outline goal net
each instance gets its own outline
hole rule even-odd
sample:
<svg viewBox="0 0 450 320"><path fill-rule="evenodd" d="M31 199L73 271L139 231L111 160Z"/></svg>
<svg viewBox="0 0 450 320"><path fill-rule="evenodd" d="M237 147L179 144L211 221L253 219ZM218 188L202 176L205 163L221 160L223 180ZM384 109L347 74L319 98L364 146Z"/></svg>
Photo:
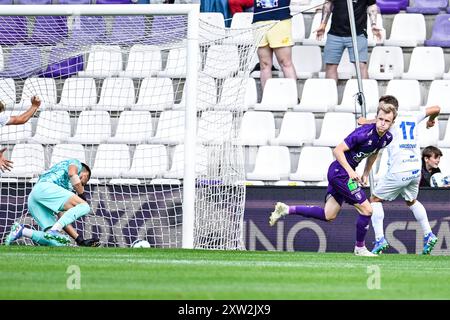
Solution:
<svg viewBox="0 0 450 320"><path fill-rule="evenodd" d="M154 247L184 247L222 249L243 249L242 234L245 197L243 148L236 143L241 117L246 108L246 91L249 81L249 70L263 27L258 31L250 29L228 30L209 20L198 20L198 5L148 6L157 10L116 5L114 9L97 6L45 6L48 13L37 13L26 6L14 6L20 13L0 15L0 98L6 107L5 113L11 116L22 114L31 106L31 96L39 96L42 102L38 112L25 124L3 126L0 130L0 145L8 149L3 155L15 163L13 170L1 174L0 229L0 242L4 241L12 224L18 222L40 229L27 210L28 195L41 174L60 161L75 158L89 165L92 171L91 181L86 188L86 195L92 211L72 225L86 238L99 237L103 246L130 246L136 239L145 239Z"/></svg>

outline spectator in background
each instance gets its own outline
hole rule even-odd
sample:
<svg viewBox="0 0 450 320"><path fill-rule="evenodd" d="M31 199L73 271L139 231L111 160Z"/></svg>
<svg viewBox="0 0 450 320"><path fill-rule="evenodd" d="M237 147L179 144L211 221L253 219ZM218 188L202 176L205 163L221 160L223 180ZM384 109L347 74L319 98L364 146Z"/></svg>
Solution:
<svg viewBox="0 0 450 320"><path fill-rule="evenodd" d="M442 152L439 148L432 146L427 146L422 152L422 167L421 174L420 187L431 187L430 180L433 174L442 172L439 167L440 159L443 156Z"/></svg>
<svg viewBox="0 0 450 320"><path fill-rule="evenodd" d="M201 0L200 3L200 11L203 12L220 12L223 14L225 21L225 25L226 27L230 27L231 21L231 15L230 10L228 4L228 0Z"/></svg>
<svg viewBox="0 0 450 320"><path fill-rule="evenodd" d="M285 78L289 78L296 79L296 74L294 66L292 62L292 48L293 44L292 33L292 26L290 8L290 0L255 0L254 5L254 10L253 23L262 23L273 22L274 24L263 36L257 52L260 64L260 77L262 89L263 89L267 80L272 77L273 53L274 53L282 69Z"/></svg>
<svg viewBox="0 0 450 320"><path fill-rule="evenodd" d="M324 4L322 10L322 18L320 26L315 32L318 40L322 40L331 13L333 14L330 28L324 50L324 61L326 65L326 78L338 80L338 74L337 69L345 48L348 48L351 63L355 63L348 10L347 1L343 0L327 0ZM367 65L368 59L367 22L367 13L368 13L373 34L379 39L382 37L381 30L377 27L376 22L378 11L376 0L353 0L353 7L355 18L355 22L357 37L357 42L360 64L361 75L363 79L368 79L368 69Z"/></svg>
<svg viewBox="0 0 450 320"><path fill-rule="evenodd" d="M242 12L247 9L252 8L254 3L254 0L228 0L228 3L232 17L236 12Z"/></svg>

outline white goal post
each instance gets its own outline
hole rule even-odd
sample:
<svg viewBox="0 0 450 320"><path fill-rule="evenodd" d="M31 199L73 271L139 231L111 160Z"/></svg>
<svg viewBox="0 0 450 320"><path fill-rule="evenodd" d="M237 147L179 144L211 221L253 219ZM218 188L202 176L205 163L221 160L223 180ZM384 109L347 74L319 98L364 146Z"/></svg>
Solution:
<svg viewBox="0 0 450 320"><path fill-rule="evenodd" d="M13 129L8 126L0 128L0 144L8 146L7 157L15 161L15 168L0 177L2 196L0 204L0 242L4 241L9 227L15 220L37 227L26 210L27 193L41 174L59 159L77 154L90 165L93 173L89 191L92 212L75 226L85 236L98 235L105 246L127 246L139 238L151 239L151 246L217 249L244 249L242 234L245 199L243 152L238 140L240 121L244 111L250 68L262 30L244 29L231 31L200 20L199 4L156 5L53 5L49 6L3 5L0 14L0 45L2 52L0 67L0 99L5 102L7 113L14 115L27 110L30 96L39 95L43 103L38 113L26 124ZM18 19L13 17L21 17L26 24L27 34L19 41L1 33L5 30L17 30ZM232 39L250 35L253 41L245 44ZM63 23L41 17L63 17ZM45 38L45 29L52 31L51 37ZM161 24L155 17L168 18ZM123 17L136 17L127 23ZM38 163L41 150L43 163ZM43 56L36 62L36 54ZM125 126L126 119L134 119Z"/></svg>

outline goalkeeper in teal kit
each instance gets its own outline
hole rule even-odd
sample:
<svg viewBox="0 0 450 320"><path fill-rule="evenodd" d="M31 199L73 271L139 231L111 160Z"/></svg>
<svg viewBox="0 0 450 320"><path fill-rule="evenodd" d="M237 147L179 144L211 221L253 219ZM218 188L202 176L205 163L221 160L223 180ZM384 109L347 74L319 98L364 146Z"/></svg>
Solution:
<svg viewBox="0 0 450 320"><path fill-rule="evenodd" d="M22 237L26 237L31 239L36 243L46 246L64 246L70 243L69 237L61 233L63 229L81 246L99 246L99 239L83 239L71 225L76 220L84 216L90 212L90 208L84 197L84 187L90 179L91 171L87 165L75 159L70 159L59 162L41 175L28 197L28 210L41 229L42 231L29 229L18 223L14 223L9 234L6 239L5 244L9 245L13 242Z"/></svg>

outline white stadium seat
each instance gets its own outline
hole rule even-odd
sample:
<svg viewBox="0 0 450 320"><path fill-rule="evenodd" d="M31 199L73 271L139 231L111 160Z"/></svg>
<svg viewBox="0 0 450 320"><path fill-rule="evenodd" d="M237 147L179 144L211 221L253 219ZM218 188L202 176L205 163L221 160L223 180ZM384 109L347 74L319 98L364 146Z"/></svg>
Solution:
<svg viewBox="0 0 450 320"><path fill-rule="evenodd" d="M143 178L141 179L160 177L167 173L168 169L168 156L166 147L163 145L151 145L143 144L137 146L133 158L131 168L127 171L121 175L125 178Z"/></svg>
<svg viewBox="0 0 450 320"><path fill-rule="evenodd" d="M311 24L310 34L307 38L303 40L303 44L306 45L313 45L324 46L326 42L328 32L331 27L331 24L332 14L331 14L328 22L323 36L321 40L316 40L316 32L315 32L319 27L321 22L322 16L322 14L323 13L319 12L314 14L313 20Z"/></svg>
<svg viewBox="0 0 450 320"><path fill-rule="evenodd" d="M395 79L389 81L386 90L386 95L392 95L396 97L399 103L399 111L413 111L418 110L422 103L422 99L421 95L420 86L418 80L401 80Z"/></svg>
<svg viewBox="0 0 450 320"><path fill-rule="evenodd" d="M45 170L45 158L44 149L42 145L38 144L19 144L21 143L15 145L9 158L9 160L13 162L13 168L9 171L2 173L2 178L8 178L12 177L23 178L31 178L36 177L40 174Z"/></svg>
<svg viewBox="0 0 450 320"><path fill-rule="evenodd" d="M146 111L123 111L120 115L117 126L116 132L114 136L107 139L107 143L118 143L137 144L145 142L147 139L151 138L153 130L152 119L150 112Z"/></svg>
<svg viewBox="0 0 450 320"><path fill-rule="evenodd" d="M140 111L161 111L173 108L174 100L174 96L173 83L170 78L146 78L142 80L139 90L138 98L137 103L131 106L131 110Z"/></svg>
<svg viewBox="0 0 450 320"><path fill-rule="evenodd" d="M205 144L221 144L225 141L229 141L233 138L232 133L232 126L233 116L230 111L206 111L202 113L201 117L198 122L198 128L197 132L198 142Z"/></svg>
<svg viewBox="0 0 450 320"><path fill-rule="evenodd" d="M37 123L36 131L34 136L30 138L29 142L44 144L56 144L64 141L71 136L71 126L69 113L66 111L42 111L39 116Z"/></svg>
<svg viewBox="0 0 450 320"><path fill-rule="evenodd" d="M446 129L445 130L445 134L443 138L443 139L438 141L438 147L441 148L450 148L450 121L447 121ZM450 162L450 157L449 157L445 159L443 160L449 162Z"/></svg>
<svg viewBox="0 0 450 320"><path fill-rule="evenodd" d="M129 149L127 145L123 144L100 144L98 147L95 158L94 164L92 168L92 178L116 178L120 176L124 172L128 172L130 165L130 158Z"/></svg>
<svg viewBox="0 0 450 320"><path fill-rule="evenodd" d="M77 78L69 78L65 80L62 91L60 101L57 105L54 106L54 109L58 110L77 111L81 111L86 109L97 103L97 94L95 80L92 78Z"/></svg>
<svg viewBox="0 0 450 320"><path fill-rule="evenodd" d="M442 78L445 70L445 63L444 52L441 47L415 47L412 53L408 72L402 74L402 79L433 80Z"/></svg>
<svg viewBox="0 0 450 320"><path fill-rule="evenodd" d="M0 128L0 143L4 143L13 144L21 142L27 142L32 135L32 125L30 120L24 124L20 125L7 125ZM16 116L20 115L24 111L5 111L5 115Z"/></svg>
<svg viewBox="0 0 450 320"><path fill-rule="evenodd" d="M369 66L368 68L369 78L379 80L390 80L396 78L400 78L404 71L404 61L403 52L401 47L390 46L384 46L382 47L378 46L373 48L370 57Z"/></svg>
<svg viewBox="0 0 450 320"><path fill-rule="evenodd" d="M292 60L298 79L308 79L313 77L317 77L322 67L322 57L321 48L318 46L314 46L292 46Z"/></svg>
<svg viewBox="0 0 450 320"><path fill-rule="evenodd" d="M246 111L250 107L254 106L257 101L257 92L256 83L254 78L248 77L250 78L229 78L224 80L220 94L219 100L214 109L217 110L228 110L232 111L236 110L241 111Z"/></svg>
<svg viewBox="0 0 450 320"><path fill-rule="evenodd" d="M56 103L57 99L56 86L55 80L52 78L27 78L24 84L22 93L21 100L15 107L17 111L17 109L28 109L31 105L31 99L33 96L37 96L40 98L41 102L40 110L44 110L48 108L52 108Z"/></svg>
<svg viewBox="0 0 450 320"><path fill-rule="evenodd" d="M225 36L225 23L223 14L220 12L200 12L199 20L201 21L199 31L199 43L211 42L219 39L223 39Z"/></svg>
<svg viewBox="0 0 450 320"><path fill-rule="evenodd" d="M118 76L124 77L141 78L150 77L156 75L156 73L162 69L162 63L161 52L158 46L136 44L131 47L129 54L125 71L120 71Z"/></svg>
<svg viewBox="0 0 450 320"><path fill-rule="evenodd" d="M184 175L184 144L182 145L177 145L175 148L172 161L172 164L169 171L162 176L166 179L183 179ZM196 166L195 170L197 178L199 176L206 175L207 171L207 150L204 146L198 145L196 147Z"/></svg>
<svg viewBox="0 0 450 320"><path fill-rule="evenodd" d="M103 82L100 97L98 104L92 106L92 110L118 111L122 111L126 108L131 107L135 102L135 91L133 81L131 78L125 78L120 77L116 78L106 78Z"/></svg>
<svg viewBox="0 0 450 320"><path fill-rule="evenodd" d="M252 26L253 16L253 12L237 12L233 15L230 28L228 30L227 37L223 42L227 44L248 45L253 43L254 33Z"/></svg>
<svg viewBox="0 0 450 320"><path fill-rule="evenodd" d="M300 155L296 172L290 175L290 180L299 181L316 182L327 181L327 174L329 165L333 162L334 158L330 147L322 147L306 146L302 148Z"/></svg>
<svg viewBox="0 0 450 320"><path fill-rule="evenodd" d="M392 24L390 37L384 41L384 45L389 46L414 47L423 45L426 38L426 24L425 20L424 15L420 14L406 13L399 13L394 16L394 19Z"/></svg>
<svg viewBox="0 0 450 320"><path fill-rule="evenodd" d="M294 106L294 111L313 112L326 112L333 109L337 105L338 101L338 95L336 81L332 79L307 79L304 85L300 103L299 105Z"/></svg>
<svg viewBox="0 0 450 320"><path fill-rule="evenodd" d="M335 112L351 112L355 113L355 107L356 99L355 94L359 92L358 83L357 79L349 79L346 83L341 104L337 105L334 109ZM362 79L363 91L366 104L366 112L375 112L377 109L379 97L378 84L376 80L372 79ZM357 113L361 113L361 111L358 104L356 104L356 109Z"/></svg>
<svg viewBox="0 0 450 320"><path fill-rule="evenodd" d="M256 146L261 145L268 145L269 141L275 137L275 122L273 113L269 112L260 112L248 111L243 115L240 129L239 134L238 143L242 145Z"/></svg>
<svg viewBox="0 0 450 320"><path fill-rule="evenodd" d="M223 79L228 78L234 76L238 73L240 65L240 60L238 51L238 47L235 45L211 45L207 51L205 65L203 70L203 74L214 78Z"/></svg>
<svg viewBox="0 0 450 320"><path fill-rule="evenodd" d="M158 122L156 131L155 135L147 140L148 143L155 144L166 144L173 145L180 144L184 142L185 130L185 111L180 111L169 110L161 112Z"/></svg>
<svg viewBox="0 0 450 320"><path fill-rule="evenodd" d="M427 104L426 102L426 107L438 105L441 109L440 114L450 114L450 80L433 80L428 91Z"/></svg>
<svg viewBox="0 0 450 320"><path fill-rule="evenodd" d="M99 144L107 140L111 135L111 121L109 115L107 111L83 111L79 114L75 135L67 139L67 142L71 143L88 144Z"/></svg>
<svg viewBox="0 0 450 320"><path fill-rule="evenodd" d="M425 119L418 124L418 134L417 132L419 144L421 148L424 148L430 145L436 146L438 145L439 135L439 122L437 119L434 126L428 129L426 127L427 119Z"/></svg>
<svg viewBox="0 0 450 320"><path fill-rule="evenodd" d="M255 163L255 168L252 172L247 173L247 180L263 180L268 181L287 180L289 176L290 172L290 158L289 149L284 146L261 146L258 150Z"/></svg>
<svg viewBox="0 0 450 320"><path fill-rule="evenodd" d="M302 146L305 142L310 144L314 141L316 133L316 127L314 114L309 112L286 112L283 117L279 134L276 138L270 140L270 145L295 146Z"/></svg>
<svg viewBox="0 0 450 320"><path fill-rule="evenodd" d="M13 109L14 106L16 101L16 92L14 80L11 78L2 78L4 79L0 79L0 101L2 101L5 105L7 110L8 109Z"/></svg>
<svg viewBox="0 0 450 320"><path fill-rule="evenodd" d="M197 100L196 102L197 110L213 109L217 103L217 88L215 80L211 77L206 76L198 77L197 86ZM186 94L187 90L183 90L181 100L179 104L174 104L173 109L176 110L185 109L186 98ZM186 89L186 83L184 87Z"/></svg>
<svg viewBox="0 0 450 320"><path fill-rule="evenodd" d="M50 167L61 161L69 159L76 159L84 163L86 163L85 149L84 149L83 145L79 144L58 144L54 146L50 163Z"/></svg>
<svg viewBox="0 0 450 320"><path fill-rule="evenodd" d="M320 135L318 139L314 140L313 144L316 146L324 146L335 147L345 139L355 128L356 122L354 114L350 113L345 113L329 112L324 115Z"/></svg>
<svg viewBox="0 0 450 320"><path fill-rule="evenodd" d="M90 50L86 66L84 71L81 71L77 74L81 77L106 78L119 75L122 70L122 54L120 46L116 45L93 45Z"/></svg>
<svg viewBox="0 0 450 320"><path fill-rule="evenodd" d="M301 43L305 38L305 26L303 14L299 12L300 13L293 13L292 16L292 36L294 43Z"/></svg>
<svg viewBox="0 0 450 320"><path fill-rule="evenodd" d="M287 109L292 108L297 104L298 100L297 84L296 80L287 78L271 78L267 80L267 81L262 94L262 99L260 104L255 104L254 108L255 110L272 111L287 111Z"/></svg>
<svg viewBox="0 0 450 320"><path fill-rule="evenodd" d="M166 67L162 70L157 72L157 77L181 78L186 78L186 65L187 53L185 48L175 48L170 50L167 58ZM199 71L201 69L202 61L202 57L200 51L197 62Z"/></svg>

